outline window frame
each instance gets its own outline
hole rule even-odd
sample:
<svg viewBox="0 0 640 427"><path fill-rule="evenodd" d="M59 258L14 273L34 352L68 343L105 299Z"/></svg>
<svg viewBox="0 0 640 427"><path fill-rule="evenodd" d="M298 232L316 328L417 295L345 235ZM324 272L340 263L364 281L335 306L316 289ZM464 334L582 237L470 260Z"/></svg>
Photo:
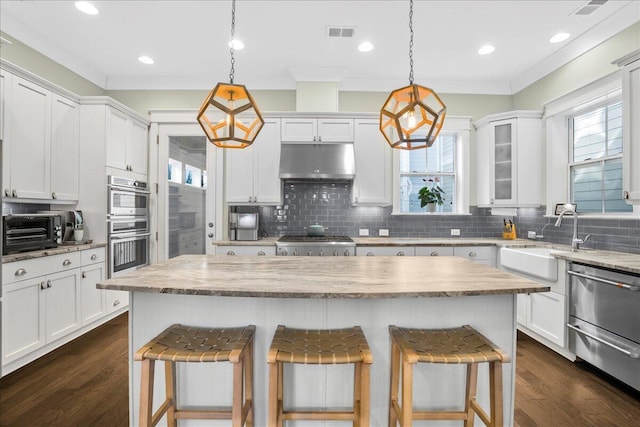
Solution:
<svg viewBox="0 0 640 427"><path fill-rule="evenodd" d="M434 174L418 173L401 173L400 168L400 154L401 150L394 150L393 157L393 185L392 194L393 200L392 215L418 216L449 215L462 215L469 214L470 172L470 145L471 117L449 116L445 120L443 127L440 134L456 134L456 138L454 148L454 173L440 172ZM451 212L438 212L432 213L426 212L400 212L400 192L401 176L409 176L411 175L419 176L432 175L455 175L455 199L454 204L455 210Z"/></svg>

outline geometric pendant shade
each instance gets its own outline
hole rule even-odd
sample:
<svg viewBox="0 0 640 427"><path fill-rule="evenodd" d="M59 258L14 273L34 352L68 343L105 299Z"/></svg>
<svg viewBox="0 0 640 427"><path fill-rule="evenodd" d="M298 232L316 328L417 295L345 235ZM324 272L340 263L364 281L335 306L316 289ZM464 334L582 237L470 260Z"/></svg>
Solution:
<svg viewBox="0 0 640 427"><path fill-rule="evenodd" d="M397 149L411 150L431 147L435 141L442 128L446 114L446 106L433 90L416 84L411 85L395 90L390 94L380 111L380 129L390 146Z"/></svg>
<svg viewBox="0 0 640 427"><path fill-rule="evenodd" d="M217 146L223 148L244 148L251 145L264 125L264 121L256 103L244 85L239 85L227 83L218 83L211 91L200 108L197 119L210 141Z"/></svg>

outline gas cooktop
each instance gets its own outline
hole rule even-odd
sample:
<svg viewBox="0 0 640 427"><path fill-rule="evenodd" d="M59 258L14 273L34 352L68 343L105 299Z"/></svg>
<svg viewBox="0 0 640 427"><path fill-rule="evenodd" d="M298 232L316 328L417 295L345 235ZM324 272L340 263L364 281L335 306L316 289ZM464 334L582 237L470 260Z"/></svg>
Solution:
<svg viewBox="0 0 640 427"><path fill-rule="evenodd" d="M350 243L354 241L349 237L345 236L318 236L296 235L285 235L280 238L277 242L291 243L295 243L297 242L304 243L343 242Z"/></svg>

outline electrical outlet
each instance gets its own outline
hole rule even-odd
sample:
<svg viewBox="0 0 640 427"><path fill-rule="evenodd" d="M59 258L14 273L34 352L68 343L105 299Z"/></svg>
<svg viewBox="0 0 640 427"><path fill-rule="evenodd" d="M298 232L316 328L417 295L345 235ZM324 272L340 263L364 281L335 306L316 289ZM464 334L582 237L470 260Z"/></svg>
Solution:
<svg viewBox="0 0 640 427"><path fill-rule="evenodd" d="M381 229L383 228L379 229L378 235L381 237L388 237L389 235L389 230L387 229Z"/></svg>
<svg viewBox="0 0 640 427"><path fill-rule="evenodd" d="M460 229L451 229L451 236L460 236Z"/></svg>
<svg viewBox="0 0 640 427"><path fill-rule="evenodd" d="M359 228L359 236L369 236L369 229L367 228L363 229L362 227L360 230Z"/></svg>
<svg viewBox="0 0 640 427"><path fill-rule="evenodd" d="M536 232L534 231L528 231L527 233L527 237L530 239L534 239L535 241L536 237Z"/></svg>

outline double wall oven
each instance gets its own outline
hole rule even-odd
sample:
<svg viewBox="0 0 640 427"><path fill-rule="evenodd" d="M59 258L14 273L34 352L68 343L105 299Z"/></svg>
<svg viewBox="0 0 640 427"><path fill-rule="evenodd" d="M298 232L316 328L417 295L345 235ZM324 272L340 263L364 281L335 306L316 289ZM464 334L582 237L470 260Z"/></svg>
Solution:
<svg viewBox="0 0 640 427"><path fill-rule="evenodd" d="M107 216L108 232L109 266L109 277L144 266L149 264L150 231L149 216L149 198L150 194L147 183L126 178L108 176L108 212Z"/></svg>

